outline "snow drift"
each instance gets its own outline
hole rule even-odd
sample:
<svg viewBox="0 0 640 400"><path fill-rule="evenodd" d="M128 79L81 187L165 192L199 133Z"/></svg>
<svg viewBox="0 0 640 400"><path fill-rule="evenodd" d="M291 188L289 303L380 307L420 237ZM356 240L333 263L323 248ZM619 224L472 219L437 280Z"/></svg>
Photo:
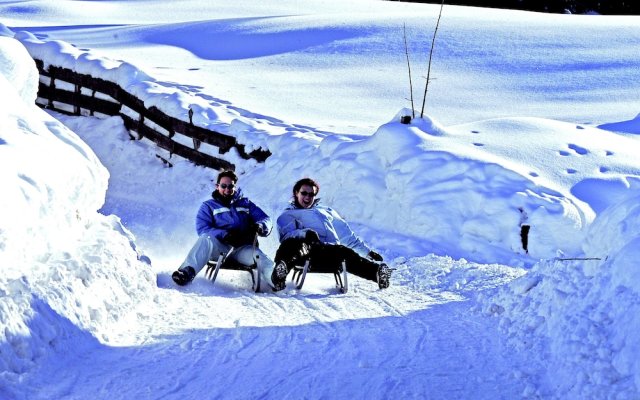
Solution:
<svg viewBox="0 0 640 400"><path fill-rule="evenodd" d="M125 320L131 306L152 298L155 279L147 264L140 261L131 236L114 216L104 216L97 213L104 201L109 173L99 162L90 148L73 133L34 104L38 79L35 64L23 46L13 39L0 36L0 184L2 191L0 206L0 297L0 382L19 379L19 375L32 367L52 351L62 351L67 346L66 339L74 339L74 347L83 335L71 334L80 327L100 340L102 331L114 329L118 321Z"/></svg>
<svg viewBox="0 0 640 400"><path fill-rule="evenodd" d="M531 392L544 398L610 398L614 392L617 398L635 398L640 384L640 362L637 356L640 351L637 336L640 326L640 271L638 267L640 256L640 197L633 197L602 212L588 229L584 244L584 256L579 258L547 260L537 264L525 275L502 288L499 293L485 300L485 309L489 314L497 316L510 344L521 351L535 355L538 362L547 365L547 373L537 382L531 382L531 388L543 388ZM523 370L523 376L529 375Z"/></svg>

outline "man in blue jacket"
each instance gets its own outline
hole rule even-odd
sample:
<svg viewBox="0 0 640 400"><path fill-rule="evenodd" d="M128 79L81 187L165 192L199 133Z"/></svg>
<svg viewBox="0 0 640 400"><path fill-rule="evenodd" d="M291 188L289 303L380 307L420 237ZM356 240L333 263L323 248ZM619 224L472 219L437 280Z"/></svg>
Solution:
<svg viewBox="0 0 640 400"><path fill-rule="evenodd" d="M172 277L175 283L182 286L190 283L203 268L209 260L216 258L219 254L231 251L228 259L248 266L257 263L258 271L264 276L270 277L274 268L274 262L254 244L256 232L259 236L269 236L273 224L267 214L242 194L236 185L238 178L233 171L222 171L217 178L216 190L212 194L212 198L202 203L196 217L196 229L199 237L179 269L173 273Z"/></svg>
<svg viewBox="0 0 640 400"><path fill-rule="evenodd" d="M319 205L319 201L316 197L319 191L319 184L311 178L304 178L295 183L293 190L293 199L290 206L285 209L278 219L277 223L281 245L276 253L276 266L272 274L272 281L276 290L284 289L286 276L294 265L302 265L308 257L315 263L329 265L339 265L342 261L346 261L347 271L361 277L378 283L380 289L388 288L392 269L383 262L382 256L368 247L351 229L347 223L336 211L331 208Z"/></svg>

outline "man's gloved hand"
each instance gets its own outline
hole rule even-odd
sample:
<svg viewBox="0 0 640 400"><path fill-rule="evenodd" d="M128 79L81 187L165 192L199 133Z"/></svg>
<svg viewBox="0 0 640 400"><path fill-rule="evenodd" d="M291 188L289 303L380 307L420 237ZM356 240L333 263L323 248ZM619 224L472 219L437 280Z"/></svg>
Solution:
<svg viewBox="0 0 640 400"><path fill-rule="evenodd" d="M317 232L311 229L310 229L306 232L305 237L305 242L308 244L312 244L319 243L320 241L319 237Z"/></svg>
<svg viewBox="0 0 640 400"><path fill-rule="evenodd" d="M238 243L242 236L240 231L233 229L229 229L226 233L223 238L222 241L227 244L235 247L237 243Z"/></svg>
<svg viewBox="0 0 640 400"><path fill-rule="evenodd" d="M255 230L258 234L258 235L263 237L268 235L269 232L268 229L267 225L264 223L256 223L254 226Z"/></svg>
<svg viewBox="0 0 640 400"><path fill-rule="evenodd" d="M372 250L367 255L371 260L379 262L383 261L383 257L378 253Z"/></svg>

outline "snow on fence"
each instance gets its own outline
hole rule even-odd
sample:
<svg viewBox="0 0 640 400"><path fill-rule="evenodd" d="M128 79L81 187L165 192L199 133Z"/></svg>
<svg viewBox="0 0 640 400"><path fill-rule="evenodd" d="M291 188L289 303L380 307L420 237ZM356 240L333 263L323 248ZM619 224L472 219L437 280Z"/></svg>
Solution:
<svg viewBox="0 0 640 400"><path fill-rule="evenodd" d="M247 153L244 145L237 142L236 138L222 133L196 126L192 122L192 110L185 111L189 118L188 122L169 116L154 106L145 107L144 102L121 88L118 84L85 74L78 73L70 69L51 65L45 69L43 60L35 59L40 76L37 104L41 107L72 115L120 116L129 132L132 139L139 140L145 138L152 141L160 148L168 151L169 157L174 154L187 159L196 164L215 169L235 169L235 165L228 161L208 154L214 152L211 146L216 149L218 154L223 154L234 148L243 159L253 159L262 163L272 154L267 150L258 149ZM171 165L167 157L157 154L166 164ZM207 152L200 150L206 148Z"/></svg>

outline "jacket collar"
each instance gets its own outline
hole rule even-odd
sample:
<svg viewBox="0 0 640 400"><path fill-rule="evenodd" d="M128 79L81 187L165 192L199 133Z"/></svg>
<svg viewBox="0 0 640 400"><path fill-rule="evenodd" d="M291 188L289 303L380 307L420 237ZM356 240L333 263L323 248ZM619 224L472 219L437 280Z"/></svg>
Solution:
<svg viewBox="0 0 640 400"><path fill-rule="evenodd" d="M220 203L225 205L229 205L235 202L241 198L242 196L242 192L240 188L238 188L234 194L234 195L227 199L223 198L219 193L217 190L213 191L212 194L212 198L216 201Z"/></svg>

